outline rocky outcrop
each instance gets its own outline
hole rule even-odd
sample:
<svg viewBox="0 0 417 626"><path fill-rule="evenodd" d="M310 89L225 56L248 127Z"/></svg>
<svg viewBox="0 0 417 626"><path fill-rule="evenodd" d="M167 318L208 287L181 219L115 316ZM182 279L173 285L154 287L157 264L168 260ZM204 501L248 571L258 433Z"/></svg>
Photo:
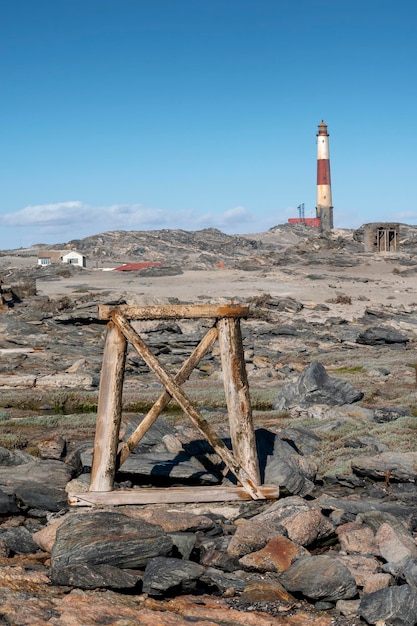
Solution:
<svg viewBox="0 0 417 626"><path fill-rule="evenodd" d="M363 397L363 393L357 390L349 383L329 376L321 363L313 362L303 370L296 383L284 386L275 399L274 408L280 410L299 405L323 404L332 406L339 405L351 404L358 401Z"/></svg>
<svg viewBox="0 0 417 626"><path fill-rule="evenodd" d="M389 305L364 305L357 316L350 313L359 298L353 290L350 298L342 294L348 278L342 270L360 263L361 246L346 233L322 234L282 225L261 236L230 237L212 229L199 232L109 233L73 243L102 267L113 259L122 262L144 257L164 262L160 267L140 276L150 282L164 275L196 270L241 268L238 280L248 286L245 302L251 305L252 317L242 323L245 358L251 388L260 393L254 416L257 424L256 437L262 481L280 486L280 499L274 502L160 505L77 510L68 508L67 495L88 490L93 441L81 441L81 428L74 441L63 432L45 435L42 425L21 444L30 452L0 450L0 598L2 619L12 624L85 624L92 623L191 624L341 626L378 623L411 624L415 614L417 501L413 419L415 371L411 347L416 337L417 307L404 305L392 291ZM83 396L91 408L96 401L106 326L97 320L98 304L149 303L140 293L85 289L83 271L76 268L35 268L10 272L6 281L14 286L25 280L33 286L8 302L0 319L0 382L5 421L9 406L48 408L52 423L54 409L68 408L67 399ZM179 485L228 484L221 461L193 428L180 424L174 411L168 422L159 417L116 477L115 489ZM169 371L176 372L212 320L139 323L138 331ZM223 405L214 413L215 397L222 385L219 352L215 348L198 366L189 384L193 392L202 381L210 384L196 393L204 414L218 426L222 440L231 446ZM154 398L160 391L139 355L129 346L126 361L125 398ZM333 289L326 303L300 300L274 287L287 275L295 288L313 280L317 290ZM40 277L49 283L74 276L79 284L70 297L59 294L53 299L36 295L33 287ZM414 272L413 229L407 235L409 255L392 258L393 267L404 279ZM124 416L121 434L126 439L140 422L147 407L133 402L135 416ZM269 271L274 280L271 294L260 292L259 282ZM373 279L361 271L349 279L361 286ZM394 449L402 428L410 437L401 450ZM8 435L18 434L20 424L12 419ZM263 413L276 395L276 412ZM331 471L320 466L334 455ZM410 396L401 396L400 383ZM152 293L152 304L160 302Z"/></svg>
<svg viewBox="0 0 417 626"><path fill-rule="evenodd" d="M33 589L33 561L39 562L37 589L43 588L43 601L34 612L42 623L52 603L56 615L66 624L68 605L57 590L62 587L73 602L89 593L89 605L84 616L95 610L100 619L136 615L136 620L150 620L154 609L172 624L169 606L176 606L187 624L187 615L203 621L209 619L203 608L210 592L222 597L218 606L230 612L228 624L240 624L241 614L257 615L257 624L302 624L348 624L389 622L407 624L414 610L417 575L417 551L414 534L417 524L417 508L409 503L417 500L412 453L405 453L403 459L381 454L381 470L375 471L355 459L351 469L370 480L370 494L387 483L385 471L397 483L399 495L403 485L408 501L394 500L393 491L376 499L363 492L355 497L342 478L338 484L340 497L332 498L315 481L314 471L303 478L314 486L306 496L291 495L272 502L227 503L176 505L123 506L109 510L69 510L59 499L74 470L63 460L33 459L28 454L0 449L0 482L6 490L0 500L5 521L0 527L0 550L3 555L0 577L5 576L8 560L22 559L20 586ZM317 442L304 431L282 431L279 436L261 428L256 437L265 475L272 457L281 457L286 464L292 458L305 458L297 449L314 450ZM182 429L166 425L162 421L141 445L141 453L146 455L165 437L169 448L183 437ZM13 592L8 600L5 614L11 623L23 624L22 609ZM190 593L206 598L198 610L191 599L169 599ZM62 440L58 448L52 445L43 448L44 454L66 456ZM112 604L103 605L97 589L112 590ZM289 472L287 488L283 480L282 493L288 492L292 484ZM188 445L193 448L188 429ZM78 604L72 615L78 615ZM135 605L128 598L137 598ZM279 602L279 616L275 611Z"/></svg>

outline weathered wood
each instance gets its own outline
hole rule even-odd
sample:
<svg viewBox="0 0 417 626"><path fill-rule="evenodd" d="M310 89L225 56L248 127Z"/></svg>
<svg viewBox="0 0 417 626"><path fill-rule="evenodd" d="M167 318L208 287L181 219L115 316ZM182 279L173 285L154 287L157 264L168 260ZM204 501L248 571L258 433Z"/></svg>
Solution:
<svg viewBox="0 0 417 626"><path fill-rule="evenodd" d="M114 309L111 314L112 319L124 335L132 345L140 354L148 366L162 383L171 396L175 398L182 410L186 413L230 470L249 493L253 499L263 499L262 493L244 469L238 464L229 450L221 439L190 401L183 391L179 388L174 379L165 369L148 348L141 338L131 326L118 309Z"/></svg>
<svg viewBox="0 0 417 626"><path fill-rule="evenodd" d="M218 321L220 351L226 400L228 411L233 454L238 464L242 466L254 483L258 485L261 483L255 436L254 432L248 382L245 365L240 323L239 319L223 318Z"/></svg>
<svg viewBox="0 0 417 626"><path fill-rule="evenodd" d="M245 318L249 316L249 307L236 304L214 305L175 305L153 306L119 305L121 306L101 305L98 306L98 320L110 320L113 311L117 310L126 318L132 320L185 319L210 318L233 317L243 317Z"/></svg>
<svg viewBox="0 0 417 626"><path fill-rule="evenodd" d="M111 491L113 488L122 409L122 396L126 351L127 343L125 337L118 327L113 322L109 322L108 326L101 373L93 461L90 485L90 491Z"/></svg>
<svg viewBox="0 0 417 626"><path fill-rule="evenodd" d="M117 490L110 492L92 492L77 494L70 494L68 498L69 504L75 506L88 506L107 505L111 506L143 504L154 504L192 502L214 502L244 500L250 500L251 496L245 488L237 486L222 486L216 487L191 487L159 488L144 488L129 490ZM258 488L264 499L279 499L279 487L275 485L264 485Z"/></svg>
<svg viewBox="0 0 417 626"><path fill-rule="evenodd" d="M120 448L118 453L119 467L122 465L150 427L164 409L171 399L172 396L165 390L157 400L134 432ZM189 357L184 363L174 378L175 382L179 385L183 384L189 377L196 366L213 345L218 337L218 329L214 326L209 330Z"/></svg>

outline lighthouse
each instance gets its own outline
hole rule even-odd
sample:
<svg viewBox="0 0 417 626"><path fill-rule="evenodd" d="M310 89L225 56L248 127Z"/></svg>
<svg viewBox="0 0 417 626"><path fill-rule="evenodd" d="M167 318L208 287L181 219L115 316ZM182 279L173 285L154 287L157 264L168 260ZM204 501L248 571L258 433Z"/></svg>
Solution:
<svg viewBox="0 0 417 626"><path fill-rule="evenodd" d="M331 187L330 166L329 143L329 135L327 131L327 125L323 121L318 125L317 140L317 191L316 216L320 218L322 231L330 231L333 227L333 212Z"/></svg>

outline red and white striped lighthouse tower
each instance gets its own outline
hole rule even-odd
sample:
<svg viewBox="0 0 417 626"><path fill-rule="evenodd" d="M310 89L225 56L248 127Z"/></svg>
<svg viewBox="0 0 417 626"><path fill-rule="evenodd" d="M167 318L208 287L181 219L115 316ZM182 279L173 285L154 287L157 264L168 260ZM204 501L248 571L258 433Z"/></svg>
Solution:
<svg viewBox="0 0 417 626"><path fill-rule="evenodd" d="M317 192L316 215L321 221L321 228L325 231L330 231L333 227L333 212L331 187L330 166L329 143L329 135L327 131L327 125L322 121L318 126L317 139Z"/></svg>

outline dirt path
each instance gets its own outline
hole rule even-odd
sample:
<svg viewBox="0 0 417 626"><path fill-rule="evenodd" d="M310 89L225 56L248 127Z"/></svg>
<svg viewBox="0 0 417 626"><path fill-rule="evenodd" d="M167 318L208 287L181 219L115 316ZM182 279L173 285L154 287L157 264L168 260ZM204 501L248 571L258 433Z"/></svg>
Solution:
<svg viewBox="0 0 417 626"><path fill-rule="evenodd" d="M228 301L234 299L245 300L265 294L280 298L289 297L300 301L311 308L316 304L326 304L333 309L335 314L342 314L349 319L361 316L367 306L409 306L417 302L417 275L406 276L399 274L394 261L380 257L368 259L362 264L353 268L331 268L327 265L319 266L286 268L286 270L246 271L223 269L208 271L186 271L180 275L172 276L146 277L137 272L125 272L87 270L81 275L54 281L37 281L38 293L54 298L91 292L108 292L109 298L123 297L130 303L152 304L172 299L189 302L218 301L224 299ZM351 306L332 304L340 296L351 297Z"/></svg>

